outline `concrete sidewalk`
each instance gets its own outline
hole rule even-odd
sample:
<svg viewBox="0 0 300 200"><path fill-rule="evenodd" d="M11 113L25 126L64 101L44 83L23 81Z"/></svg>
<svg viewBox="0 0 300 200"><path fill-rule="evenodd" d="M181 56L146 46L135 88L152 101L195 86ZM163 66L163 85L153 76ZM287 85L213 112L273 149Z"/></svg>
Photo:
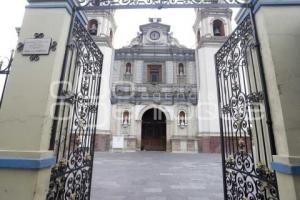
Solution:
<svg viewBox="0 0 300 200"><path fill-rule="evenodd" d="M163 152L137 152L135 153L96 153L95 157L92 188L92 200L219 200L223 199L223 185L221 165L221 154L178 154Z"/></svg>

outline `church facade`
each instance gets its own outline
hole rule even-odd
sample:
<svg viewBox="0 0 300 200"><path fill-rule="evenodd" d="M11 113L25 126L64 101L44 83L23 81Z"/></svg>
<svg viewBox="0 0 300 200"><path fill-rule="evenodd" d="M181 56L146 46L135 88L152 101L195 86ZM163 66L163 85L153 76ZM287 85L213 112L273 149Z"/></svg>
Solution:
<svg viewBox="0 0 300 200"><path fill-rule="evenodd" d="M169 25L162 23L161 18L150 18L149 23L139 26L139 32L129 45L120 49L113 49L113 38L116 28L113 11L88 11L87 15L89 19L88 29L103 53L104 57L99 112L99 119L95 144L96 150L105 151L135 151L146 150L180 152L220 152L220 141L217 94L215 74L214 55L227 38L231 31L231 17L232 13L230 9L218 9L208 8L195 10L196 14L196 19L193 27L197 44L197 49L190 49L180 44L179 40L173 37Z"/></svg>

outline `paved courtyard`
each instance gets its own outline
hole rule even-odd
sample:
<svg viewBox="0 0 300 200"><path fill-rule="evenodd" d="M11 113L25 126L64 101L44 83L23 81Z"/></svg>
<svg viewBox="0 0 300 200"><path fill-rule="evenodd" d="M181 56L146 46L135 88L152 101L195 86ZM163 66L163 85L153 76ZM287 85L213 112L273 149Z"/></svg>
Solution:
<svg viewBox="0 0 300 200"><path fill-rule="evenodd" d="M222 200L223 196L221 162L221 156L218 154L178 154L163 152L138 152L134 153L95 153L94 170L92 188L92 200Z"/></svg>

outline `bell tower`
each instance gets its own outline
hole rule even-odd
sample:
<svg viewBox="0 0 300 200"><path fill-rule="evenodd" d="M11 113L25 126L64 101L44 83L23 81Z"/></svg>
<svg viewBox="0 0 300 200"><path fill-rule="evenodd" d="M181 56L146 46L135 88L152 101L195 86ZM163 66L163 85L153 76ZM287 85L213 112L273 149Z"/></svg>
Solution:
<svg viewBox="0 0 300 200"><path fill-rule="evenodd" d="M196 19L193 28L196 36L197 46L198 48L204 45L211 44L215 44L219 46L226 40L227 36L231 33L232 29L231 21L232 19L232 10L227 8L222 9L218 8L206 8L204 9L197 9L195 10L196 14Z"/></svg>
<svg viewBox="0 0 300 200"><path fill-rule="evenodd" d="M114 18L114 12L116 12L112 10L110 11L87 10L89 11L85 11L88 18L88 23L87 28L90 34L98 45L99 47L106 46L113 48L113 45L114 35L117 27Z"/></svg>
<svg viewBox="0 0 300 200"><path fill-rule="evenodd" d="M110 84L112 64L114 59L114 50L113 46L114 36L116 29L116 25L114 17L114 10L105 11L92 10L85 11L88 21L87 29L100 49L103 54L103 64L101 82L99 105L98 113L100 113L98 118L97 125L97 132L95 140L95 151L105 151L105 145L102 143L109 138L111 133L111 126L110 122L111 108L110 96L111 96Z"/></svg>
<svg viewBox="0 0 300 200"><path fill-rule="evenodd" d="M199 87L198 90L198 114L199 146L203 147L202 152L216 152L220 151L220 131L219 120L216 78L215 65L215 54L225 42L227 38L231 33L232 29L231 27L232 11L231 9L223 8L207 8L203 9L195 9L196 15L196 19L193 27L196 40L196 47L197 77Z"/></svg>

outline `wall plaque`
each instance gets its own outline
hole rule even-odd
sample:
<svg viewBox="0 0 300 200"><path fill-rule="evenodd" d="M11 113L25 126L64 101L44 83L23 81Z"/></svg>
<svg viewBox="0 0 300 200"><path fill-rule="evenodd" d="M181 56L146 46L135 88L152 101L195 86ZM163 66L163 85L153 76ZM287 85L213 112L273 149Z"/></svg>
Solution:
<svg viewBox="0 0 300 200"><path fill-rule="evenodd" d="M25 39L23 43L22 42L18 43L17 50L22 53L21 54L25 56L29 56L30 61L37 61L39 60L39 56L44 55L49 55L50 50L52 51L56 51L57 42L52 40L51 38L44 38L44 34L42 33L36 33L35 32L34 37L35 38Z"/></svg>
<svg viewBox="0 0 300 200"><path fill-rule="evenodd" d="M113 136L112 147L112 148L119 149L123 149L124 147L124 136Z"/></svg>
<svg viewBox="0 0 300 200"><path fill-rule="evenodd" d="M51 40L52 42L51 38L43 38L41 39L28 39L24 40L24 47L22 53L22 55L48 55L50 50Z"/></svg>

